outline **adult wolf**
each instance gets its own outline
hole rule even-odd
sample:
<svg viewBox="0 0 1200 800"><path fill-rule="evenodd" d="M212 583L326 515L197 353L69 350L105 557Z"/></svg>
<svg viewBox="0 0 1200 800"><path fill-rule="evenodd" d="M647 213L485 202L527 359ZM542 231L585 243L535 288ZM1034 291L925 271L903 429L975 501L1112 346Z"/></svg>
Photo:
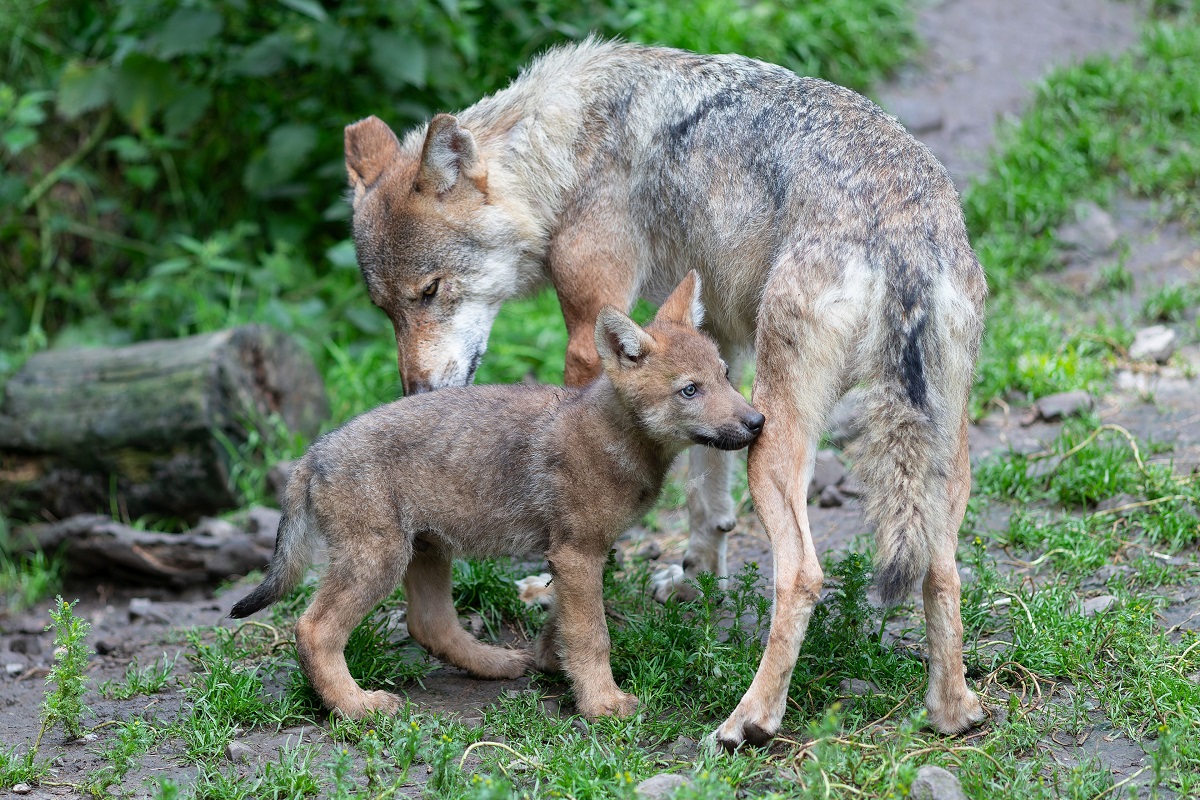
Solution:
<svg viewBox="0 0 1200 800"><path fill-rule="evenodd" d="M442 114L401 140L374 116L345 129L357 254L372 300L387 312L395 326L400 370L406 393L471 382L496 313L504 300L550 281L557 291L569 333L565 380L580 385L598 372L591 325L605 303L627 308L640 296L659 301L692 266L703 277L706 328L731 364L753 347L757 359L752 401L769 421L749 455L749 487L773 548L776 593L770 636L753 684L715 736L728 747L765 741L779 729L788 683L823 577L807 518L806 492L823 423L841 393L859 383L866 388L866 425L855 464L867 487L867 511L877 530L877 579L884 602L895 602L921 578L930 652L926 706L933 726L951 734L983 718L980 701L965 683L955 546L970 487L966 409L982 327L986 281L967 236L957 194L943 166L891 117L857 93L759 61L594 40L546 52L505 89L454 116ZM726 573L725 534L734 524L728 456L693 447L690 462L688 573Z"/></svg>

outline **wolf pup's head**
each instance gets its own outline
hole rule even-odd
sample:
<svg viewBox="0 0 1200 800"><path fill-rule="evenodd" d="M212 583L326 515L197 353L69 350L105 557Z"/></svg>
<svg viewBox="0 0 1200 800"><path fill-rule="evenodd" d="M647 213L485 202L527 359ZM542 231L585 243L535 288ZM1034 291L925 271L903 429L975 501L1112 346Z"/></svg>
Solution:
<svg viewBox="0 0 1200 800"><path fill-rule="evenodd" d="M358 262L373 302L387 313L395 329L399 368L406 395L471 382L486 347L489 330L502 303L520 289L519 266L528 255L520 224L489 193L487 169L471 133L460 126L453 116L442 114L432 119L422 140L417 132L402 145L389 126L373 116L345 128L345 155L353 206L353 228Z"/></svg>
<svg viewBox="0 0 1200 800"><path fill-rule="evenodd" d="M645 429L657 440L678 445L697 443L732 451L749 445L761 432L765 418L746 401L730 382L728 366L721 358L716 343L698 329L703 318L700 279L692 270L662 305L653 321L644 330L614 307L606 307L599 313L594 334L603 370L628 408L632 409Z"/></svg>

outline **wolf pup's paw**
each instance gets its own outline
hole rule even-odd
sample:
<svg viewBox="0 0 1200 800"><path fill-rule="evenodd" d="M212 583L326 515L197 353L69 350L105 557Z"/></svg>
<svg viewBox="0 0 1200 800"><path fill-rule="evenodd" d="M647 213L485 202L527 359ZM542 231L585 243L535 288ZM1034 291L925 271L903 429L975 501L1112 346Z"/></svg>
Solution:
<svg viewBox="0 0 1200 800"><path fill-rule="evenodd" d="M373 712L380 712L384 714L394 714L399 710L403 702L401 698L394 694L384 691L362 691L353 698L340 703L333 709L336 714L349 719L360 719Z"/></svg>
<svg viewBox="0 0 1200 800"><path fill-rule="evenodd" d="M956 734L964 732L983 720L986 716L979 698L976 693L963 687L961 691L945 697L935 697L931 691L926 697L926 706L929 722L936 731L945 734Z"/></svg>
<svg viewBox="0 0 1200 800"><path fill-rule="evenodd" d="M607 716L626 717L632 715L639 704L639 699L634 695L618 690L610 694L593 697L578 703L580 713L588 719L594 719Z"/></svg>
<svg viewBox="0 0 1200 800"><path fill-rule="evenodd" d="M679 565L671 564L657 571L652 577L649 584L650 592L656 601L664 604L673 598L682 601L695 599L696 589L686 581L684 570Z"/></svg>

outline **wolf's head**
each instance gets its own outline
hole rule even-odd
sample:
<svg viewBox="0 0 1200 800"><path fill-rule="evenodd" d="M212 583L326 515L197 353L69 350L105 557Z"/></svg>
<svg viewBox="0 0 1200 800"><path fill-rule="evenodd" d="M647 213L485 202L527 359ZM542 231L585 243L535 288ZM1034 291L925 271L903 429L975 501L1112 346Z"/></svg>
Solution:
<svg viewBox="0 0 1200 800"><path fill-rule="evenodd" d="M721 358L715 342L698 329L703 317L699 276L692 270L662 305L653 321L644 330L623 313L611 306L603 309L596 320L595 341L603 369L621 399L656 440L677 445L697 443L732 451L747 446L760 434L765 420L731 384L727 365Z"/></svg>
<svg viewBox="0 0 1200 800"><path fill-rule="evenodd" d="M387 125L374 116L351 125L345 129L345 155L354 211L353 224L357 258L373 302L387 313L394 327L398 350L398 364L406 395L471 382L486 347L489 331L502 303L521 288L521 261L530 257L521 225L489 191L487 166L481 158L474 137L450 115L441 114L430 122L420 149L403 146Z"/></svg>

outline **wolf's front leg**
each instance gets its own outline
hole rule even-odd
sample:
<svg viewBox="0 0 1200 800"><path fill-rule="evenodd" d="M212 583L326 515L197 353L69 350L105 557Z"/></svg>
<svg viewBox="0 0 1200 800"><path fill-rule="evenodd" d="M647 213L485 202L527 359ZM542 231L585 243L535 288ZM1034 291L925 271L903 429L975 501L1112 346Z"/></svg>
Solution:
<svg viewBox="0 0 1200 800"><path fill-rule="evenodd" d="M689 453L688 484L688 504L690 535L682 569L673 565L658 571L652 578L651 589L656 600L663 603L673 596L682 599L692 599L696 592L692 583L700 573L709 572L719 576L721 588L726 588L728 572L727 557L727 535L736 524L735 508L730 492L731 476L735 453L709 447L693 446Z"/></svg>
<svg viewBox="0 0 1200 800"><path fill-rule="evenodd" d="M557 590L556 605L558 630L562 645L562 664L571 680L580 713L589 719L604 716L626 716L632 713L638 704L638 698L619 690L612 675L610 659L610 640L603 606L602 577L607 549L596 555L567 545L554 548L548 555Z"/></svg>

